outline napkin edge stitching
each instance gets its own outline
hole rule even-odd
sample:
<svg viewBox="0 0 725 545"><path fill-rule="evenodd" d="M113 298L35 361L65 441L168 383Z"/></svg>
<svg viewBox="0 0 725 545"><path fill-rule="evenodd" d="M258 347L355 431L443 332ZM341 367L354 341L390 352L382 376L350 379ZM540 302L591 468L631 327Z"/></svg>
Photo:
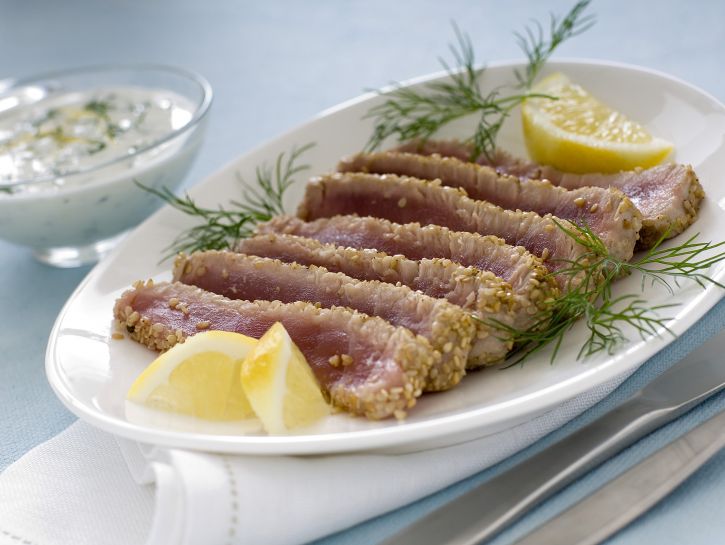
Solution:
<svg viewBox="0 0 725 545"><path fill-rule="evenodd" d="M230 504L232 508L232 513L230 517L228 532L229 541L227 542L231 545L237 533L239 520L239 505L237 485L236 479L230 462L227 456L221 456L229 487L229 492L231 499Z"/></svg>

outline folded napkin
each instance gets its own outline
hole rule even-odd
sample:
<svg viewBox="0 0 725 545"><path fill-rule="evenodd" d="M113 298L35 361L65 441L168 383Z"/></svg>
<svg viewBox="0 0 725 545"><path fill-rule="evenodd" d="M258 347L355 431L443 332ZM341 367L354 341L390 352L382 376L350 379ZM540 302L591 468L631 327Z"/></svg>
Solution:
<svg viewBox="0 0 725 545"><path fill-rule="evenodd" d="M298 457L229 456L154 447L121 440L78 421L57 436L31 451L0 474L0 545L99 545L190 545L243 544L288 545L306 543L401 507L480 471L527 446L599 401L625 379L623 375L542 415L515 428L463 444L408 454L364 454Z"/></svg>

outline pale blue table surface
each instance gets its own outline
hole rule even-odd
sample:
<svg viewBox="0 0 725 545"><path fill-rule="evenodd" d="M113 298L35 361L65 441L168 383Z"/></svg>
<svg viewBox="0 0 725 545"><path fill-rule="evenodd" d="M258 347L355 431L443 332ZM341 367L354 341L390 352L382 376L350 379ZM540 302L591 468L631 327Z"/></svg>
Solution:
<svg viewBox="0 0 725 545"><path fill-rule="evenodd" d="M34 0L0 0L0 79L86 64L138 61L152 61L189 67L207 76L217 93L206 143L186 182L191 185L244 151L296 125L325 108L359 94L362 90L438 70L437 57L445 52L452 35L449 21L455 19L471 36L480 60L495 60L521 56L511 35L531 18L544 20L550 10L563 14L573 2L569 0L495 2L491 0L468 1L268 2L165 0ZM53 396L44 376L44 351L49 330L64 301L90 269L54 270L34 262L28 250L0 241L0 471L34 446L60 432L75 419ZM597 1L591 8L599 17L595 27L562 47L557 56L611 59L662 70L693 83L724 102L725 1ZM711 544L725 542L725 452L716 457L670 497L613 539L609 543ZM423 501L322 541L325 545L372 544L469 487L483 481L609 408L725 326L725 303L721 303L683 337L654 358L609 398L564 428L502 464ZM700 421L725 405L722 395L637 444L541 506L494 542L505 544Z"/></svg>

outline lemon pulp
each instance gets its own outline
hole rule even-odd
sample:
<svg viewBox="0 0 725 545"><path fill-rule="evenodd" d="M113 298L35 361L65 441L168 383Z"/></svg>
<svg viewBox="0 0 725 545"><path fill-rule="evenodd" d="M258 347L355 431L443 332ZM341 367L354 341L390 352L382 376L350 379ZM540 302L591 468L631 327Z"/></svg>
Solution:
<svg viewBox="0 0 725 545"><path fill-rule="evenodd" d="M129 389L126 399L150 408L193 416L209 420L240 420L254 415L239 381L239 375L243 361L256 344L256 340L240 334L220 331L209 331L196 334L160 356L142 372Z"/></svg>

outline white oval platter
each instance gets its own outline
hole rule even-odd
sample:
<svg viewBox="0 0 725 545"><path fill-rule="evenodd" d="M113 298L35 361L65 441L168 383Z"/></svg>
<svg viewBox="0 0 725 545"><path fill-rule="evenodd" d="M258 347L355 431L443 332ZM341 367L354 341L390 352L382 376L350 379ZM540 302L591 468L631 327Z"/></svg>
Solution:
<svg viewBox="0 0 725 545"><path fill-rule="evenodd" d="M505 430L552 409L566 401L633 371L674 339L668 333L642 341L633 330L628 332L630 340L615 352L577 361L577 353L586 332L580 324L571 331L554 365L545 351L523 364L504 370L490 369L468 375L461 384L449 392L424 396L404 421L389 420L374 422L337 413L319 425L294 435L272 436L226 427L201 426L193 422L126 419L124 396L130 384L155 355L130 340L113 340L112 306L117 296L137 279L170 279L170 262L159 263L165 247L194 220L166 206L136 229L109 257L95 267L67 301L51 331L46 358L46 371L51 386L69 410L93 425L123 437L153 444L218 452L253 454L315 454L362 451L413 451L471 440ZM700 233L703 240L725 240L725 120L725 106L706 93L678 79L646 69L603 61L571 60L548 63L547 72L562 71L614 107L644 124L652 132L675 143L675 161L693 164L708 195L695 224L686 233ZM247 153L194 187L190 193L201 205L216 206L241 197L239 177L253 181L255 166L273 162L278 154L312 141L317 145L303 157L313 176L333 169L339 157L361 150L371 132L371 123L361 117L382 99L374 94L368 94L321 113L317 118ZM689 328L723 297L721 289L711 286L704 290L685 282L672 296L660 287L647 287L644 296L650 304L677 303L669 327L677 336ZM499 137L499 146L520 156L525 154L516 111ZM505 62L488 66L481 82L486 88L512 82L517 63ZM634 275L617 283L616 293L639 292L641 279ZM303 178L288 193L287 210L293 211L304 190ZM448 129L447 136L466 135L464 123ZM725 267L710 270L710 276L725 282ZM436 74L408 83L413 85L447 76Z"/></svg>

